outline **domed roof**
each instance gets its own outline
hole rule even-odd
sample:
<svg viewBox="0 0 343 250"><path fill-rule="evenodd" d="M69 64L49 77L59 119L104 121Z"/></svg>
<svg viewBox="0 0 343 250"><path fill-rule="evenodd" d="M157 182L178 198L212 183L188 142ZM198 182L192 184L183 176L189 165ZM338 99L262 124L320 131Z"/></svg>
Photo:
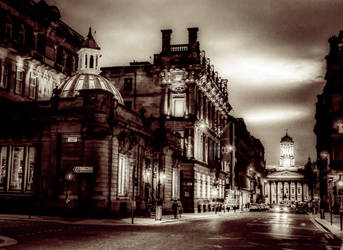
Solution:
<svg viewBox="0 0 343 250"><path fill-rule="evenodd" d="M124 104L123 98L118 90L114 87L110 81L100 75L83 73L79 73L69 78L57 87L60 91L60 97L74 97L79 95L79 90L88 89L100 89L105 90L112 93L119 103Z"/></svg>
<svg viewBox="0 0 343 250"><path fill-rule="evenodd" d="M287 132L286 133L286 134L283 138L282 136L281 142L293 142L293 141L292 137L289 136Z"/></svg>

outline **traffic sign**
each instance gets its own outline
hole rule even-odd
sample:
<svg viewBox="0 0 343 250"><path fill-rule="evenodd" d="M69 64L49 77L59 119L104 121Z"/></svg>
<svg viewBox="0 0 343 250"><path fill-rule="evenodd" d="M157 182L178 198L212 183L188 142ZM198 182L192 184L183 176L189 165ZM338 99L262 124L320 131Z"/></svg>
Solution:
<svg viewBox="0 0 343 250"><path fill-rule="evenodd" d="M73 168L73 172L76 173L93 173L93 167L91 166L76 166Z"/></svg>

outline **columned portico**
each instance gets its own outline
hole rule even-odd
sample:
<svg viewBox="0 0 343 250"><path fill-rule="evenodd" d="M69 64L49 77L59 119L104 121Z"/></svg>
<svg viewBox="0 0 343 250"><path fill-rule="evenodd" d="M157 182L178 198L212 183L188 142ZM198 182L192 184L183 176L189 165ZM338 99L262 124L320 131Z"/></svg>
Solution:
<svg viewBox="0 0 343 250"><path fill-rule="evenodd" d="M303 175L299 173L290 171L278 171L267 176L268 181L266 185L269 189L269 194L267 195L271 198L266 200L271 204L278 204L282 201L284 203L291 203L296 201L301 202L309 200L308 186L305 180Z"/></svg>

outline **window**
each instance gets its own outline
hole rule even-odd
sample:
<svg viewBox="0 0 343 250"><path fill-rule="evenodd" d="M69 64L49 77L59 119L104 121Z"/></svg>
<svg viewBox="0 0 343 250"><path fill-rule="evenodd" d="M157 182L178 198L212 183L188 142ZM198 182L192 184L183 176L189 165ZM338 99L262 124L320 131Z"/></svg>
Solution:
<svg viewBox="0 0 343 250"><path fill-rule="evenodd" d="M12 39L12 34L13 28L11 19L8 16L6 23L5 31L6 37L8 40Z"/></svg>
<svg viewBox="0 0 343 250"><path fill-rule="evenodd" d="M56 63L62 65L63 65L63 48L62 46L58 46L56 54Z"/></svg>
<svg viewBox="0 0 343 250"><path fill-rule="evenodd" d="M200 198L201 198L201 178L200 173L197 173L197 197Z"/></svg>
<svg viewBox="0 0 343 250"><path fill-rule="evenodd" d="M129 176L128 161L126 156L120 154L119 156L119 160L118 179L118 195L121 196L127 196L128 192Z"/></svg>
<svg viewBox="0 0 343 250"><path fill-rule="evenodd" d="M210 199L211 189L211 177L209 176L207 176L207 198Z"/></svg>
<svg viewBox="0 0 343 250"><path fill-rule="evenodd" d="M33 73L30 73L29 90L29 98L34 99L36 99L36 94L37 90L38 80L37 76L34 76Z"/></svg>
<svg viewBox="0 0 343 250"><path fill-rule="evenodd" d="M132 91L132 78L125 78L124 81L124 91Z"/></svg>
<svg viewBox="0 0 343 250"><path fill-rule="evenodd" d="M20 70L17 69L17 74L15 88L15 93L18 94L23 94L24 87L25 77L24 71Z"/></svg>
<svg viewBox="0 0 343 250"><path fill-rule="evenodd" d="M175 199L179 198L179 185L178 170L177 168L173 168L172 171L172 198Z"/></svg>
<svg viewBox="0 0 343 250"><path fill-rule="evenodd" d="M183 97L173 97L173 114L171 114L175 117L183 117L185 112L185 98Z"/></svg>
<svg viewBox="0 0 343 250"><path fill-rule="evenodd" d="M42 55L45 55L46 39L45 35L43 34L38 34L37 41L37 52Z"/></svg>
<svg viewBox="0 0 343 250"><path fill-rule="evenodd" d="M34 178L35 167L36 151L35 147L31 146L17 145L19 146L0 146L0 159L1 163L0 168L0 190L3 192L31 192L33 184Z"/></svg>
<svg viewBox="0 0 343 250"><path fill-rule="evenodd" d="M204 175L202 175L202 198L206 198L206 190L207 192L206 185L206 176Z"/></svg>
<svg viewBox="0 0 343 250"><path fill-rule="evenodd" d="M1 190L5 189L7 169L7 162L8 156L7 151L7 147L3 146L2 148L1 146L0 157L0 190Z"/></svg>
<svg viewBox="0 0 343 250"><path fill-rule="evenodd" d="M90 59L90 67L91 69L94 68L94 58L91 54Z"/></svg>
<svg viewBox="0 0 343 250"><path fill-rule="evenodd" d="M12 65L6 64L3 67L4 71L3 69L3 78L1 83L0 81L0 87L7 89L9 89L10 86L11 66Z"/></svg>
<svg viewBox="0 0 343 250"><path fill-rule="evenodd" d="M18 42L21 44L25 44L25 30L23 25L21 25L18 33Z"/></svg>

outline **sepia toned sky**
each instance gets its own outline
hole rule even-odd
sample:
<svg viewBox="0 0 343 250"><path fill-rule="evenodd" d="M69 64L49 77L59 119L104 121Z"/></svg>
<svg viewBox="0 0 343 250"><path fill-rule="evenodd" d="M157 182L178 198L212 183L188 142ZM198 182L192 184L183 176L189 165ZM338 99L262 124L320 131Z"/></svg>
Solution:
<svg viewBox="0 0 343 250"><path fill-rule="evenodd" d="M172 29L172 44L188 43L187 27L199 27L198 39L201 50L204 50L221 77L229 80L229 99L233 108L232 115L244 118L249 131L264 144L267 165L277 165L279 160L279 145L281 137L285 135L286 128L295 142L296 165L304 165L309 157L316 161L315 148L315 136L313 132L316 96L321 92L325 82L324 78L326 63L324 58L328 53L328 38L333 35L337 35L343 27L343 1L338 0L181 0L46 0L58 7L64 21L82 35L86 36L90 25L96 31L95 38L102 49L102 66L128 65L132 61L152 61L153 54L161 52L161 29Z"/></svg>

